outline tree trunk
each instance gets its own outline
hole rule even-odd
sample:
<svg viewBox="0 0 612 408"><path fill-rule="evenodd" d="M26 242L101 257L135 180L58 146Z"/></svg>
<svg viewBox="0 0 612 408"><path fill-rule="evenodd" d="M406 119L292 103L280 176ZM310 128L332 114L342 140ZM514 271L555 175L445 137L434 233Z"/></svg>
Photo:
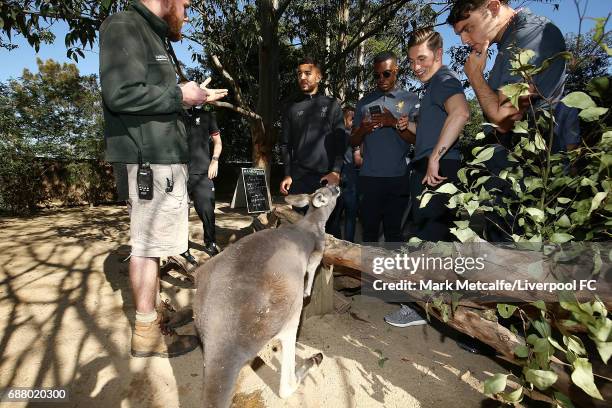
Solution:
<svg viewBox="0 0 612 408"><path fill-rule="evenodd" d="M348 36L347 34L349 21L349 4L348 0L341 0L339 5L338 16L340 27L337 54L338 54L348 46ZM347 81L348 79L345 74L347 67L346 58L343 58L338 64L337 72L341 75L336 76L339 80L337 85L338 89L338 98L343 102L346 100L346 92L348 85Z"/></svg>
<svg viewBox="0 0 612 408"><path fill-rule="evenodd" d="M357 54L356 58L359 69L359 73L357 78L357 82L358 98L360 99L364 96L365 92L365 79L363 75L363 69L361 69L365 64L365 42L361 42L358 47ZM367 5L367 0L360 0L359 5L362 12L360 21L362 25L365 21L365 13L364 11ZM363 36L365 32L360 32L359 37Z"/></svg>
<svg viewBox="0 0 612 408"><path fill-rule="evenodd" d="M258 0L259 20L261 31L261 41L259 45L259 89L257 107L257 112L262 118L261 123L254 123L251 127L253 146L253 162L254 166L267 169L268 175L270 166L272 149L276 140L276 134L274 126L277 116L277 104L279 89L279 54L278 21L277 11L279 7L278 0Z"/></svg>

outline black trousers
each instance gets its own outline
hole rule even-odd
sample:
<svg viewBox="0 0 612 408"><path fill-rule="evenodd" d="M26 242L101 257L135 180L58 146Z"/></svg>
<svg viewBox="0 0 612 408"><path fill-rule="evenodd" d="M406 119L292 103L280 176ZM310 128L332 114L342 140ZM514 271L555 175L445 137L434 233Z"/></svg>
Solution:
<svg viewBox="0 0 612 408"><path fill-rule="evenodd" d="M289 191L290 194L311 194L321 187L320 179L326 174L314 173L307 173L296 177L292 175L292 184ZM341 196L336 200L336 205L326 224L326 232L341 240L340 216L342 207ZM305 207L299 208L294 207L294 210L305 216L309 206Z"/></svg>
<svg viewBox="0 0 612 408"><path fill-rule="evenodd" d="M402 216L409 201L408 179L408 175L396 177L380 177L360 176L358 185L360 200L360 212L363 229L363 242L378 242L380 226L382 222L385 243L398 243L403 242L401 227Z"/></svg>
<svg viewBox="0 0 612 408"><path fill-rule="evenodd" d="M523 229L518 226L517 217L517 205L509 205L503 202L504 197L517 200L516 192L512 189L512 185L510 181L501 179L497 177L493 177L484 183L484 187L490 192L493 197L490 206L498 206L507 210L507 214L505 216L496 211L486 213L485 233L487 241L492 242L512 242L512 233L520 234L519 235L523 233ZM489 171L496 176L503 170L515 171L518 163L509 161L508 156L509 152L505 147L498 145L492 158L484 163ZM524 169L525 176L529 174L528 168ZM523 180L522 179L520 183L524 189Z"/></svg>
<svg viewBox="0 0 612 408"><path fill-rule="evenodd" d="M208 174L189 174L188 187L189 194L194 203L194 207L199 217L203 224L204 240L204 244L216 243L215 226L215 217L214 213L215 205L215 193L214 182L208 178Z"/></svg>
<svg viewBox="0 0 612 408"><path fill-rule="evenodd" d="M447 208L449 196L435 194L424 208L420 208L421 201L418 197L424 191L426 186L421 183L427 172L428 158L423 158L412 163L413 168L410 179L411 208L412 216L412 224L410 229L411 235L415 236L422 240L435 242L442 241L453 241L454 239L449 229L454 226L453 221L455 219L453 211ZM442 159L439 166L439 175L446 177L448 182L456 183L458 180L457 173L461 166L460 160Z"/></svg>

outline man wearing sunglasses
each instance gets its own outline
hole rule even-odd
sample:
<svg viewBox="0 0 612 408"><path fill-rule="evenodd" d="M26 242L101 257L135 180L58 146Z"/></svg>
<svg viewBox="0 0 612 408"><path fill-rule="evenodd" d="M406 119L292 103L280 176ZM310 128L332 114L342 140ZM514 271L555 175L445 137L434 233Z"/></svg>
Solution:
<svg viewBox="0 0 612 408"><path fill-rule="evenodd" d="M417 110L418 98L415 94L401 89L396 85L398 68L396 55L391 52L383 52L374 57L373 78L377 88L358 101L353 122L354 126L351 137L351 145L356 148L363 145L362 153L363 161L359 177L360 212L363 228L363 242L378 242L380 226L382 222L385 241L391 243L402 243L401 225L402 217L408 203L408 166L406 158L411 143L414 143L414 135L408 131L402 132L396 127L400 116L414 116Z"/></svg>

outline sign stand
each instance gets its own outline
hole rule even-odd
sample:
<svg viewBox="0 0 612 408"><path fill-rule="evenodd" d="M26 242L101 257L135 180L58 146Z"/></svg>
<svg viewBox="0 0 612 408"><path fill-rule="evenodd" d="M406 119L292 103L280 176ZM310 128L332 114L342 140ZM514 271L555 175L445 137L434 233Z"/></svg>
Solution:
<svg viewBox="0 0 612 408"><path fill-rule="evenodd" d="M231 204L231 208L247 208L248 213L256 213L269 212L271 209L271 197L267 183L265 170L260 168L242 168L235 189Z"/></svg>

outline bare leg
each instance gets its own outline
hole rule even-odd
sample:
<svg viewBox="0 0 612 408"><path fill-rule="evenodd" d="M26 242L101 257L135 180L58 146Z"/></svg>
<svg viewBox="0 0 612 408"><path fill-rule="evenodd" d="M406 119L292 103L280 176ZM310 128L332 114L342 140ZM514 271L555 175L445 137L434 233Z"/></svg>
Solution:
<svg viewBox="0 0 612 408"><path fill-rule="evenodd" d="M156 285L155 300L155 304L154 304L156 309L160 306L161 302L161 298L160 296L161 292L160 285L160 275L158 272L156 275ZM159 262L158 260L158 264L159 266Z"/></svg>
<svg viewBox="0 0 612 408"><path fill-rule="evenodd" d="M130 259L130 264L129 273L135 307L138 312L143 313L149 313L153 311L156 303L156 298L159 297L159 258L149 258L133 256Z"/></svg>
<svg viewBox="0 0 612 408"><path fill-rule="evenodd" d="M323 251L315 250L311 255L308 261L306 273L307 275L307 281L306 285L304 289L304 297L310 296L317 267L318 267L321 261L323 255Z"/></svg>
<svg viewBox="0 0 612 408"><path fill-rule="evenodd" d="M287 398L294 393L298 386L297 379L295 373L295 347L297 328L296 326L294 331L294 328L287 329L282 333L278 337L281 343L282 351L281 374L279 392L279 396L284 399Z"/></svg>

